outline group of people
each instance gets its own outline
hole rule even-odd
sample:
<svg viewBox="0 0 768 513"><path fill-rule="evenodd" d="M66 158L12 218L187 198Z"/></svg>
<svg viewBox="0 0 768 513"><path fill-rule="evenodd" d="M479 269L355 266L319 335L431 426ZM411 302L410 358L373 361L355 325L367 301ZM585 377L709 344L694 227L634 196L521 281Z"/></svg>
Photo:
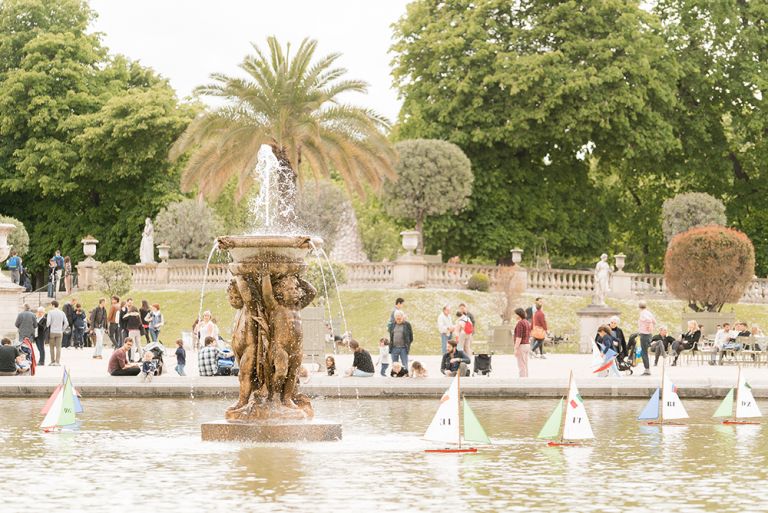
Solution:
<svg viewBox="0 0 768 513"><path fill-rule="evenodd" d="M739 321L732 326L726 322L721 326L717 325L713 346L713 350L711 356L710 365L716 365L716 357L718 365L722 365L725 355L729 352L735 352L744 349L750 349L758 352L762 349L760 344L763 340L765 336L757 324L752 324L751 327L744 321Z"/></svg>

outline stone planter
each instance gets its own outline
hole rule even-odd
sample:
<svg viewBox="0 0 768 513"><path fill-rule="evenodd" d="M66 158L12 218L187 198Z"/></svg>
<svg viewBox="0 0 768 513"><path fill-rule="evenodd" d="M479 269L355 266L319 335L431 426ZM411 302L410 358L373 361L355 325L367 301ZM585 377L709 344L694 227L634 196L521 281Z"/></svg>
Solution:
<svg viewBox="0 0 768 513"><path fill-rule="evenodd" d="M158 254L162 264L168 264L170 246L166 242L158 245L157 244Z"/></svg>
<svg viewBox="0 0 768 513"><path fill-rule="evenodd" d="M99 241L92 237L88 236L81 240L81 242L83 245L83 252L87 259L91 259L95 256L96 252L97 245Z"/></svg>
<svg viewBox="0 0 768 513"><path fill-rule="evenodd" d="M406 251L408 256L413 255L414 250L416 250L418 246L419 237L420 233L414 230L412 231L404 231L399 234L402 236L402 246Z"/></svg>

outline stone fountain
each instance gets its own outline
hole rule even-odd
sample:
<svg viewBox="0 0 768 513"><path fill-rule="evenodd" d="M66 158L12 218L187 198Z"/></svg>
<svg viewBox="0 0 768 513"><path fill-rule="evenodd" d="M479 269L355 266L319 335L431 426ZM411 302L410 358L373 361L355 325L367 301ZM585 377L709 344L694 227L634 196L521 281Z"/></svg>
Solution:
<svg viewBox="0 0 768 513"><path fill-rule="evenodd" d="M303 338L300 311L312 302L317 292L311 284L301 277L306 267L305 259L311 250L322 246L322 239L307 236L265 234L267 235L225 236L217 238L218 248L229 252L233 262L228 266L233 277L227 291L229 303L236 311L232 347L240 366L238 400L226 410L224 420L202 424L202 440L242 440L263 442L328 441L341 439L341 425L316 421L310 399L299 391L298 375L303 359Z"/></svg>

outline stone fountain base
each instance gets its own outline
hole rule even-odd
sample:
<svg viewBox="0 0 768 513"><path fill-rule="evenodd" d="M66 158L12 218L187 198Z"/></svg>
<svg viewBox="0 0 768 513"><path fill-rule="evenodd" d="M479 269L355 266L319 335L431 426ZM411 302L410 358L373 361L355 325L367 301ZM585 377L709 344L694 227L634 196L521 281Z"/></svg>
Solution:
<svg viewBox="0 0 768 513"><path fill-rule="evenodd" d="M342 425L337 423L314 421L264 421L260 422L246 421L232 421L225 420L203 423L201 427L202 441L228 441L269 443L290 442L317 442L342 440Z"/></svg>

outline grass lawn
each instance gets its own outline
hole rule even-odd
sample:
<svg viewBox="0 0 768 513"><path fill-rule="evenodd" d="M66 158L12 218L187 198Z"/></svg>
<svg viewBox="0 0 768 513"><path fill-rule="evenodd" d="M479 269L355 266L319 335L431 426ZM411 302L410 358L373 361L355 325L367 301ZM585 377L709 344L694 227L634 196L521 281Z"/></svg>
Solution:
<svg viewBox="0 0 768 513"><path fill-rule="evenodd" d="M411 351L415 354L437 354L441 348L436 326L437 317L443 304L450 304L453 310L463 301L477 319L475 341L486 340L491 326L498 325L504 302L502 294L490 292L486 293L463 290L413 289L396 290L388 289L344 289L339 293L349 331L362 345L373 352L377 350L378 339L386 335L386 325L396 297L403 297L406 301L404 308L414 330L414 344ZM199 291L132 291L127 297L132 297L138 307L142 299L160 304L166 324L160 337L169 345L184 331L189 331L198 314L200 295ZM575 312L589 304L590 297L544 296L544 309L551 332L561 335L569 335L574 342L578 337L578 320ZM206 292L202 309L212 311L217 320L223 336L229 339L234 310L229 306L224 289ZM660 322L668 326L673 335L678 336L685 306L681 301L669 300L648 301L648 306ZM768 305L739 304L725 307L724 311L734 311L738 319L768 327ZM608 305L622 311L622 328L628 333L635 329L637 314L637 302L628 300L607 300ZM103 294L96 292L83 292L75 295L88 311L92 309ZM338 301L333 299L331 308L333 320L341 318ZM524 295L520 302L521 308L530 305L535 297ZM562 351L574 351L576 344L561 346Z"/></svg>

